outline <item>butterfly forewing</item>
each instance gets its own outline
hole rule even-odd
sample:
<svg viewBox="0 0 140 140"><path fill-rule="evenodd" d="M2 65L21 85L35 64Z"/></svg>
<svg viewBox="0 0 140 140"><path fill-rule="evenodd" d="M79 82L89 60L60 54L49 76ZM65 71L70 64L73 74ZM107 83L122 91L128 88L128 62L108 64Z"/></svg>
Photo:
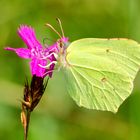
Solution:
<svg viewBox="0 0 140 140"><path fill-rule="evenodd" d="M79 106L82 106L90 109L105 110L115 112L119 109L118 108L123 102L130 94L132 92L134 79L139 69L140 65L140 45L136 42L132 40L124 39L100 39L88 38L86 39L82 39L75 41L68 46L67 51L66 60L68 64L65 70L65 75L67 79L68 83L67 85L69 93Z"/></svg>

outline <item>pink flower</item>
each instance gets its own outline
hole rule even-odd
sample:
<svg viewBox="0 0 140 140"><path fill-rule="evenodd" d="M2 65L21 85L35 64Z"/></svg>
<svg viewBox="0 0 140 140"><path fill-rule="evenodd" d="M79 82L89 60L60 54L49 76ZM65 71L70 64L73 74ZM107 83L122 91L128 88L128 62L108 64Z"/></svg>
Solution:
<svg viewBox="0 0 140 140"><path fill-rule="evenodd" d="M17 48L17 49L9 47L5 48L7 50L14 51L20 57L26 59L31 59L30 66L32 75L36 75L37 77L41 77L43 78L48 75L50 78L52 75L52 73L54 69L56 62L57 64L57 59L55 53L56 55L59 51L58 43L57 42L53 45L47 48L43 48L43 47L40 42L36 39L35 33L33 28L25 25L21 25L19 29L18 30L18 34L25 43L27 46L27 48ZM59 40L61 40L65 42L69 41L66 39L68 38L63 38Z"/></svg>

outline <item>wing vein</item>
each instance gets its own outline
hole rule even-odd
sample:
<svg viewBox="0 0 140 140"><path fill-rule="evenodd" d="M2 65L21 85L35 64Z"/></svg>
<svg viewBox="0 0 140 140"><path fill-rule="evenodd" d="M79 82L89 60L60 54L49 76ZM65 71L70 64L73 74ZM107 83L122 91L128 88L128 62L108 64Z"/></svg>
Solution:
<svg viewBox="0 0 140 140"><path fill-rule="evenodd" d="M81 76L82 77L90 83L91 87L93 87L97 88L102 92L103 92L104 95L108 101L108 103L110 103L109 98L110 97L107 97L103 91L105 90L112 94L108 89L104 88L104 89L100 87L95 86L93 83L92 83L84 76L76 69L74 68L76 72L78 72ZM94 94L93 94L96 99L98 102L99 105L99 101ZM115 105L117 104L113 101ZM96 80L96 79L95 78L95 80ZM113 88L114 90L114 87ZM118 95L118 94L117 93L117 95ZM92 96L92 95L91 94L91 96ZM122 98L121 97L121 99L122 99ZM104 102L104 101L103 100L103 102Z"/></svg>

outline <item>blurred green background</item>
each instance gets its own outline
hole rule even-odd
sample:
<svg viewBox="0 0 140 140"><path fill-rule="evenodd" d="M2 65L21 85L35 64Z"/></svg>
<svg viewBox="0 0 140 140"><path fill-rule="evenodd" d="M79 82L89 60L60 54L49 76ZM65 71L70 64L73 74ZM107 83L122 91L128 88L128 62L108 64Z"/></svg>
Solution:
<svg viewBox="0 0 140 140"><path fill-rule="evenodd" d="M0 0L0 140L23 140L23 129L20 120L20 99L22 99L24 81L27 76L30 80L30 73L28 63L28 59L27 61L17 57L16 54L3 50L4 46L19 47L26 46L17 35L17 29L20 24L27 24L32 26L35 28L38 39L43 43L43 39L47 37L53 40L57 37L54 32L45 27L44 23L48 22L55 26L58 30L59 28L54 18L58 17L61 19L66 36L72 41L82 38L91 37L109 38L116 37L120 37L131 38L139 42L140 42L140 0ZM113 114L109 112L103 112L85 109L77 106L66 92L65 85L66 84L63 77L63 73L59 72L55 72L53 78L50 80L44 96L32 115L29 133L29 140L140 140L140 73L135 80L135 86L132 94L121 106L117 114Z"/></svg>

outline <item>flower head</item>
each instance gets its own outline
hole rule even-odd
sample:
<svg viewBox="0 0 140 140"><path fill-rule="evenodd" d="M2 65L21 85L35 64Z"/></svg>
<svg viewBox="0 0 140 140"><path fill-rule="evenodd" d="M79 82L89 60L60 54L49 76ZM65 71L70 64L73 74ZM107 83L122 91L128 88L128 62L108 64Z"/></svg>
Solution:
<svg viewBox="0 0 140 140"><path fill-rule="evenodd" d="M30 84L29 84L27 79L25 83L24 94L22 104L21 120L24 128L24 132L25 138L26 140L28 135L28 130L30 119L30 115L31 113L35 108L41 99L43 94L44 94L48 81L49 77L44 83L44 77L47 76L52 77L52 74L54 70L55 65L59 59L58 59L60 55L61 50L64 50L64 44L62 47L62 43L67 43L68 39L63 36L59 36L60 38L57 42L53 44L53 45L46 48L42 46L42 45L36 38L36 36L33 28L29 26L23 25L22 24L18 30L18 34L27 46L27 48L14 48L8 47L4 49L8 50L13 51L20 57L26 59L30 59L30 67L32 75L32 79Z"/></svg>
<svg viewBox="0 0 140 140"><path fill-rule="evenodd" d="M27 48L17 48L17 49L9 47L5 48L7 50L14 51L20 57L26 59L31 59L30 63L30 67L32 75L36 75L37 77L41 77L43 78L48 75L50 78L52 75L52 73L54 69L56 63L57 57L57 53L59 52L59 48L58 43L56 43L51 46L47 48L44 48L40 42L36 39L36 36L33 28L29 26L25 25L21 25L19 29L18 30L18 34L20 37L24 42L27 46ZM61 40L65 42L67 41L67 38L63 38L59 40Z"/></svg>

